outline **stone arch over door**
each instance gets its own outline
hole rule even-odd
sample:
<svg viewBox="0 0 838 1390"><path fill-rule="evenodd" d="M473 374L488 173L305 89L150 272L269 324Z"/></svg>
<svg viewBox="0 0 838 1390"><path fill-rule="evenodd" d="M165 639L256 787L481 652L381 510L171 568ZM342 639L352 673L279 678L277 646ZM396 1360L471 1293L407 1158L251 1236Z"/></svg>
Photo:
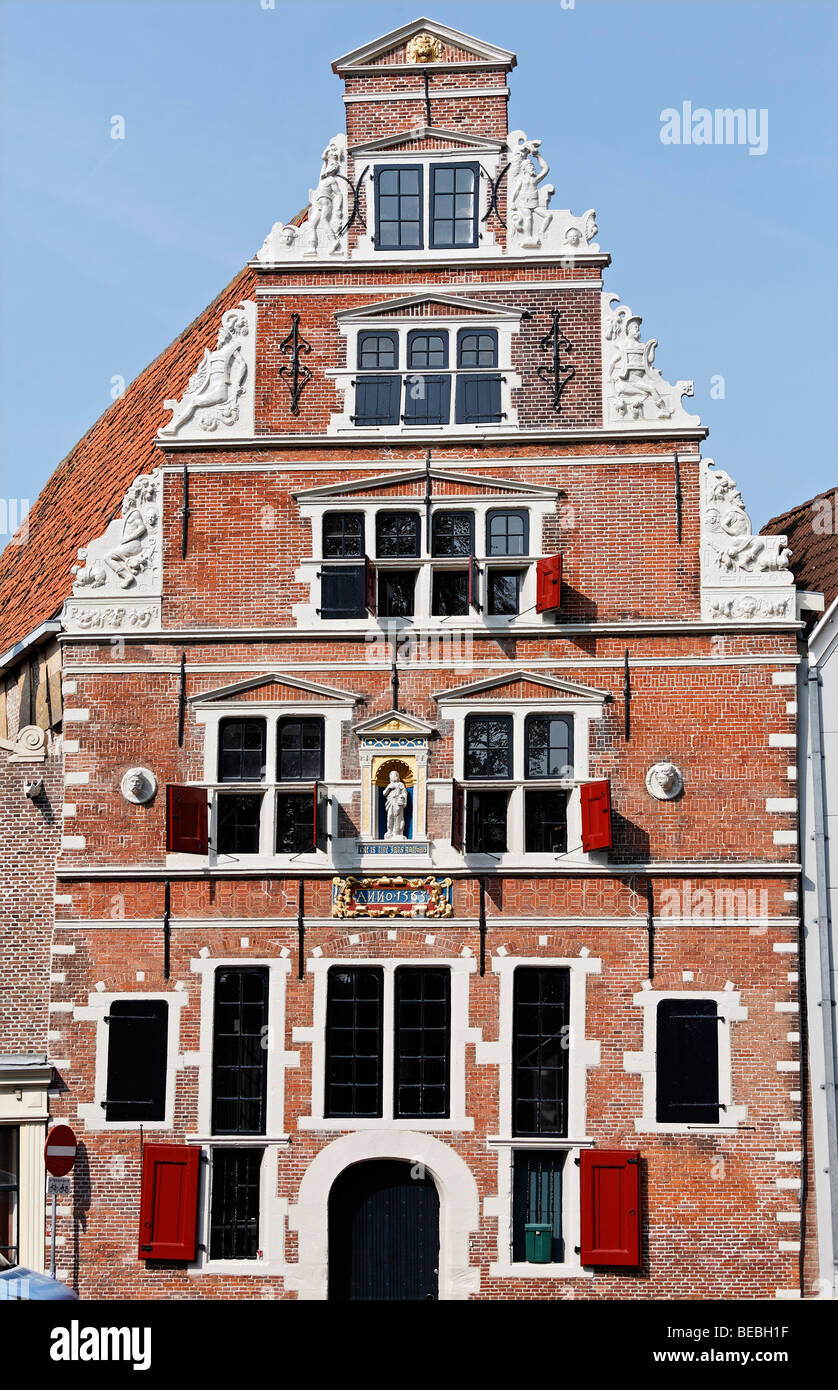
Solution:
<svg viewBox="0 0 838 1390"><path fill-rule="evenodd" d="M451 1147L430 1134L413 1131L385 1131L367 1130L341 1136L323 1149L307 1168L299 1188L298 1201L289 1205L288 1218L289 1228L298 1232L298 1262L286 1267L285 1280L288 1290L296 1290L301 1300L326 1300L328 1293L329 1234L328 1229L329 1192L337 1176L351 1165L371 1159L393 1159L422 1164L435 1181L440 1197L440 1240L439 1299L444 1301L463 1300L479 1289L479 1269L469 1262L469 1236L479 1228L479 1197L475 1180L466 1163Z"/></svg>

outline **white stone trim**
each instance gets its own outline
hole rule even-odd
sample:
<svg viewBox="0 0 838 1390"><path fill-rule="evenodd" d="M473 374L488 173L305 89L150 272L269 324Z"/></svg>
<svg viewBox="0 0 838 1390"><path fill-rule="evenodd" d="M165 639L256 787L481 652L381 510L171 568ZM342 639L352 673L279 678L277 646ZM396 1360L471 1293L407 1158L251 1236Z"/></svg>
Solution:
<svg viewBox="0 0 838 1390"><path fill-rule="evenodd" d="M88 994L88 1004L84 1006L71 1006L75 1020L95 1023L94 1099L92 1103L78 1103L77 1114L88 1132L138 1130L149 1132L170 1129L174 1122L177 1063L181 1026L181 1009L188 1004L188 994L183 989L167 991L123 990L112 992L103 991ZM159 1121L107 1121L103 1104L107 1094L108 1050L108 1028L106 1020L113 1002L162 1000L168 1003L166 1074L164 1119Z"/></svg>
<svg viewBox="0 0 838 1390"><path fill-rule="evenodd" d="M380 270L405 258L405 251L400 248L378 249L374 243L376 224L376 196L375 181L377 168L420 164L422 171L421 248L408 253L411 261L418 265L447 264L462 248L431 248L431 165L477 163L483 166L490 178L494 178L499 170L501 150L485 148L482 143L476 148L441 149L377 149L366 152L353 147L352 155L356 168L369 162L370 169L365 181L365 210L364 229L351 254L351 262L373 262ZM489 180L481 177L478 170L476 185L477 204L476 219L478 245L469 249L469 263L478 266L483 260L495 257L504 250L496 241L494 228L482 220L488 208ZM422 100L420 92L414 99Z"/></svg>
<svg viewBox="0 0 838 1390"><path fill-rule="evenodd" d="M300 1300L325 1300L328 1296L328 1197L333 1182L346 1167L370 1159L396 1159L422 1166L434 1181L440 1196L440 1236L439 1297L441 1301L464 1300L479 1290L480 1271L470 1263L469 1238L479 1227L479 1200L476 1182L466 1162L450 1147L429 1133L391 1129L344 1134L321 1150L307 1168L300 1185L297 1202L288 1205L288 1229L298 1231L299 1251L298 1263L285 1266L285 1288L297 1291Z"/></svg>
<svg viewBox="0 0 838 1390"><path fill-rule="evenodd" d="M732 990L664 990L646 989L634 994L633 1004L643 1009L643 1051L623 1053L623 1066L626 1073L642 1075L643 1084L643 1106L641 1116L634 1119L637 1133L668 1133L677 1134L716 1133L738 1127L746 1122L747 1106L733 1104L730 1023L748 1020L748 1009L740 1005L740 992ZM719 1100L721 1104L719 1124L691 1124L683 1122L659 1122L656 1118L656 1085L657 1007L661 1001L675 999L690 1001L711 1000L715 1002L720 1023L718 1028Z"/></svg>
<svg viewBox="0 0 838 1390"><path fill-rule="evenodd" d="M293 1041L311 1046L312 1093L310 1114L298 1117L297 1126L299 1130L354 1131L473 1131L474 1118L466 1114L466 1045L480 1042L482 1030L469 1028L469 976L476 971L476 961L470 957L385 958L365 957L361 960L322 956L307 961L307 969L314 978L313 1024L309 1027L293 1027ZM394 974L399 967L430 967L451 970L450 1113L448 1117L431 1119L397 1118L393 1113L394 1016ZM351 968L361 966L382 968L384 975L383 996L382 1117L326 1117L325 1109L327 976L331 968Z"/></svg>
<svg viewBox="0 0 838 1390"><path fill-rule="evenodd" d="M18 1188L17 1215L19 1262L22 1266L39 1271L44 1271L45 1183L44 1147L49 1115L48 1089L52 1076L52 1062L43 1065L15 1068L7 1067L0 1075L0 1127L12 1126L18 1128Z"/></svg>

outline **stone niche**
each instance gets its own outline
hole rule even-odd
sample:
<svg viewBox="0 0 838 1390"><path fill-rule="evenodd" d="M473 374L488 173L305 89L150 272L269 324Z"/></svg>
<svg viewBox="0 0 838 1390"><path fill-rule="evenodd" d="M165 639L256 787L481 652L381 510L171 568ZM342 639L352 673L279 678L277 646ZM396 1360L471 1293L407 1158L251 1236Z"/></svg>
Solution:
<svg viewBox="0 0 838 1390"><path fill-rule="evenodd" d="M430 856L430 844L427 838L427 785L428 745L434 731L429 723L396 711L391 711L357 725L355 731L360 743L361 799L361 833L356 845L362 858L380 864ZM400 831L388 830L386 791L391 784L404 787L404 793L394 797L404 819Z"/></svg>

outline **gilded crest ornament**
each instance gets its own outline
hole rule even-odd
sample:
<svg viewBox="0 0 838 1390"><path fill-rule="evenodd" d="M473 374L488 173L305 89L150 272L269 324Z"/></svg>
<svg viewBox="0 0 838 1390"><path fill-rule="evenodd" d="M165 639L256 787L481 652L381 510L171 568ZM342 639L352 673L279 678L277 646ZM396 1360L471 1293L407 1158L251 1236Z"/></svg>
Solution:
<svg viewBox="0 0 838 1390"><path fill-rule="evenodd" d="M425 30L411 37L407 45L406 51L407 61L412 64L437 62L441 61L443 54L443 45L439 39Z"/></svg>

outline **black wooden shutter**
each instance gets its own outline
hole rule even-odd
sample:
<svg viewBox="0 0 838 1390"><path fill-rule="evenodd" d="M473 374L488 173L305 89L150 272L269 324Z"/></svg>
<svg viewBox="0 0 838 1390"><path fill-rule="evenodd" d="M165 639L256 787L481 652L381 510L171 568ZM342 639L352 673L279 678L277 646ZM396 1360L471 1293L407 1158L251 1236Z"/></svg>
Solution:
<svg viewBox="0 0 838 1390"><path fill-rule="evenodd" d="M716 1124L719 1119L719 1063L718 1034L719 1022L716 1003L711 1000L670 999L659 1002L657 1013L657 1094L656 1117L659 1122L705 1124Z"/></svg>
<svg viewBox="0 0 838 1390"><path fill-rule="evenodd" d="M165 1102L168 1020L168 1003L163 1000L134 1000L130 999L113 1001L107 1020L109 1031L105 1114L108 1121L158 1121L165 1119Z"/></svg>

